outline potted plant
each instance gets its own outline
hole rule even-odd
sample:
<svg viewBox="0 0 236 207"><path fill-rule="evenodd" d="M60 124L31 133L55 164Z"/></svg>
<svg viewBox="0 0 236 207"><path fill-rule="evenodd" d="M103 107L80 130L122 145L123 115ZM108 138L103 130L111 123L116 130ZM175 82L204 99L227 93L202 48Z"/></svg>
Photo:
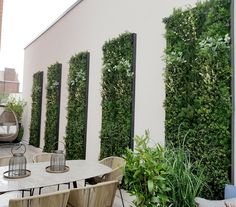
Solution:
<svg viewBox="0 0 236 207"><path fill-rule="evenodd" d="M144 136L138 136L134 137L136 145L134 150L128 149L125 155L126 164L124 176L125 185L128 192L137 198L133 202L136 207L154 207L158 206L163 207L171 206L178 207L192 207L196 206L194 198L199 196L205 185L203 170L199 162L197 163L191 161L190 156L184 146L174 147L170 145L163 147L158 144L152 147L148 145L150 140L148 131Z"/></svg>

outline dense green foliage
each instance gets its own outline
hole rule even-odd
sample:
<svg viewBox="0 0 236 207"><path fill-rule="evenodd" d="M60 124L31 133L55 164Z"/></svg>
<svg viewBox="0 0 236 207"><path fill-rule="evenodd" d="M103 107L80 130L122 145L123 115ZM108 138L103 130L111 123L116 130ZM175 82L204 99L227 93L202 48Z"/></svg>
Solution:
<svg viewBox="0 0 236 207"><path fill-rule="evenodd" d="M195 160L201 160L203 166L208 166L205 174L207 182L213 193L205 192L203 197L222 198L224 185L229 182L230 159L231 149L231 97L230 84L232 73L230 59L230 0L211 0L206 2L197 4L195 8L184 10L175 10L172 16L164 20L166 24L166 38L167 42L166 57L167 64L165 73L166 91L166 99L165 103L166 115L165 128L167 141L172 141L176 146L183 137L186 137L186 146Z"/></svg>
<svg viewBox="0 0 236 207"><path fill-rule="evenodd" d="M128 149L125 156L126 163L125 172L125 183L129 193L137 197L134 203L136 207L151 207L160 206L164 207L168 206L181 207L194 207L195 203L194 199L201 192L203 185L203 170L199 164L192 164L189 157L184 148L180 147L175 148L169 147L164 148L159 145L149 148L148 143L150 140L146 132L146 135L141 137L137 136L135 138L136 143L134 151Z"/></svg>
<svg viewBox="0 0 236 207"><path fill-rule="evenodd" d="M6 107L9 108L9 109L14 111L16 116L19 123L21 123L22 119L22 115L24 110L25 105L26 107L26 103L25 101L21 99L17 99L13 97L7 99Z"/></svg>
<svg viewBox="0 0 236 207"><path fill-rule="evenodd" d="M69 70L68 83L68 87L69 93L67 111L68 111L67 120L66 135L65 139L66 145L66 153L67 159L85 159L86 155L86 143L87 109L87 101L88 97L87 92L88 82L87 78L89 53L87 52L83 52L71 57L69 64L70 66Z"/></svg>
<svg viewBox="0 0 236 207"><path fill-rule="evenodd" d="M167 185L170 190L167 194L171 206L178 207L192 207L196 206L195 198L199 196L203 190L208 189L205 183L205 179L206 179L204 175L205 171L201 163L202 162L192 162L191 157L185 147L186 146L179 146L175 147L169 146L166 149L165 156L167 164L169 171L166 179L167 181Z"/></svg>
<svg viewBox="0 0 236 207"><path fill-rule="evenodd" d="M31 99L32 97L31 114L30 133L30 137L29 142L30 144L36 146L34 147L39 147L40 143L40 137L41 119L41 112L42 96L43 78L43 72L38 72L33 75L33 81L32 92Z"/></svg>
<svg viewBox="0 0 236 207"><path fill-rule="evenodd" d="M126 147L130 147L132 143L131 137L132 127L132 99L133 95L134 63L133 63L135 51L134 50L135 41L134 34L125 33L116 38L111 40L105 43L103 47L103 60L102 83L102 127L100 136L101 140L101 158L113 155L121 156L124 152Z"/></svg>
<svg viewBox="0 0 236 207"><path fill-rule="evenodd" d="M61 64L57 63L54 64L49 67L48 66L47 83L47 93L46 97L47 101L46 108L47 109L46 114L45 133L45 137L44 135L45 142L44 151L47 152L52 152L52 151L57 149L59 128L60 103L61 75Z"/></svg>
<svg viewBox="0 0 236 207"><path fill-rule="evenodd" d="M6 94L0 93L0 104L5 104L6 103L9 96L9 94Z"/></svg>

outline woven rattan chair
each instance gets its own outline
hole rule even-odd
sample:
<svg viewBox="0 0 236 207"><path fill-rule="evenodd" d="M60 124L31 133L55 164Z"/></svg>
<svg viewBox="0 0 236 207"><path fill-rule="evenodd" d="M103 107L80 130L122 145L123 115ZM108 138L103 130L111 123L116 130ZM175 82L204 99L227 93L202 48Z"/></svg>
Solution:
<svg viewBox="0 0 236 207"><path fill-rule="evenodd" d="M50 162L51 157L52 153L40 153L42 154L37 154L33 156L33 161L34 163L45 162Z"/></svg>
<svg viewBox="0 0 236 207"><path fill-rule="evenodd" d="M40 153L42 154L37 154L33 156L33 161L34 163L43 162L50 162L51 157L52 153ZM70 189L70 183L63 183L67 185L68 185L68 189ZM39 193L40 195L43 187L40 187L39 189ZM60 186L59 184L57 190L59 190Z"/></svg>
<svg viewBox="0 0 236 207"><path fill-rule="evenodd" d="M0 141L7 142L12 142L17 138L19 131L19 124L16 115L14 111L9 109L6 109L6 107L2 105L0 105Z"/></svg>
<svg viewBox="0 0 236 207"><path fill-rule="evenodd" d="M70 191L68 190L64 191L62 191L46 194L41 195L33 196L17 199L10 199L9 202L9 207L66 207L67 205L68 200Z"/></svg>
<svg viewBox="0 0 236 207"><path fill-rule="evenodd" d="M108 157L101 160L100 163L105 165L111 168L112 170L111 172L106 174L102 176L99 176L88 179L85 180L85 185L88 184L89 184L93 185L98 183L103 182L109 181L116 180L119 182L118 187L120 194L123 207L124 207L124 203L122 194L120 186L121 183L123 178L123 173L125 165L125 161L123 158L114 156L110 156L112 157Z"/></svg>
<svg viewBox="0 0 236 207"><path fill-rule="evenodd" d="M9 165L9 161L11 158L11 156L7 156L3 157L0 157L0 166L8 166ZM2 194L1 192L0 195Z"/></svg>
<svg viewBox="0 0 236 207"><path fill-rule="evenodd" d="M0 166L8 166L9 165L9 161L11 158L11 156L7 156L3 157L0 157Z"/></svg>
<svg viewBox="0 0 236 207"><path fill-rule="evenodd" d="M89 186L81 188L71 190L70 192L68 204L69 207L112 207L114 200L118 184L118 181L108 181L110 182L105 182L97 184L98 185Z"/></svg>

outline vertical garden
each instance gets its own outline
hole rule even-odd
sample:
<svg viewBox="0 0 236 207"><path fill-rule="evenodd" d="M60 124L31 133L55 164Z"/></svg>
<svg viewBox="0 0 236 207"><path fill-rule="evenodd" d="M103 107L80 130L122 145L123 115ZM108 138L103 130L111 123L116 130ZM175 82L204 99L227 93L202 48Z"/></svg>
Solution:
<svg viewBox="0 0 236 207"><path fill-rule="evenodd" d="M128 147L132 147L133 142L132 137L133 137L134 119L134 101L135 64L136 38L136 34L124 33L118 37L106 42L103 47L103 60L102 83L102 127L100 136L101 140L101 158L113 155L122 156L127 146Z"/></svg>
<svg viewBox="0 0 236 207"><path fill-rule="evenodd" d="M87 119L87 112L88 90L89 64L89 52L82 52L78 54L73 56L72 56L69 62L68 90L69 91L67 111L68 111L67 120L66 135L65 139L66 145L66 151L67 159L85 159L86 155L86 141Z"/></svg>
<svg viewBox="0 0 236 207"><path fill-rule="evenodd" d="M31 118L30 129L30 135L29 144L36 146L34 147L39 147L40 143L40 137L41 119L41 114L42 96L43 78L43 72L38 72L33 75L33 80L32 93L31 98L32 96Z"/></svg>
<svg viewBox="0 0 236 207"><path fill-rule="evenodd" d="M223 197L223 189L225 184L229 182L230 175L231 153L231 115L232 111L231 100L231 85L230 85L232 74L231 64L230 31L230 0L211 0L206 2L197 4L195 8L184 10L178 9L169 17L164 20L166 27L166 39L167 43L166 54L166 60L167 64L165 73L166 95L165 105L166 115L165 125L166 137L168 143L172 142L176 145L183 144L190 153L193 160L202 163L207 183L212 192L206 188L204 197L214 198L214 199Z"/></svg>
<svg viewBox="0 0 236 207"><path fill-rule="evenodd" d="M58 63L56 63L48 67L47 82L47 92L46 97L47 101L46 106L46 116L45 131L44 138L45 142L44 149L45 152L52 152L52 151L57 149L58 148L58 144L59 126L60 106L61 81L61 71L62 65Z"/></svg>

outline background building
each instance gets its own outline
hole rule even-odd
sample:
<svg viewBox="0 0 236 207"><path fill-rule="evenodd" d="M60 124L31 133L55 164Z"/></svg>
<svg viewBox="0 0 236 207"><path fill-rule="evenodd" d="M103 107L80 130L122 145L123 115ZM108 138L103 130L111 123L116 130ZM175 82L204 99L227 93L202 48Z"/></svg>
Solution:
<svg viewBox="0 0 236 207"><path fill-rule="evenodd" d="M18 76L15 70L16 69L10 68L5 68L5 70L4 71L0 71L0 94L2 94L6 95L12 93L19 93L19 83Z"/></svg>

